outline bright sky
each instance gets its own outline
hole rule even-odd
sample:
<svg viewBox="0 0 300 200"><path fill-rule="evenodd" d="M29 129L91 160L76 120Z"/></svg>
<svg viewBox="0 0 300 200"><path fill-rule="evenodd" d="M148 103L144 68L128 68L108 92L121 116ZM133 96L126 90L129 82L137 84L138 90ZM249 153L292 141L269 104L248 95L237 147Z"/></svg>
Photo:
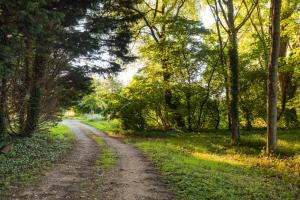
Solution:
<svg viewBox="0 0 300 200"><path fill-rule="evenodd" d="M124 85L128 84L137 71L142 67L142 63L137 61L137 62L129 64L126 69L119 73L117 77ZM206 28L210 28L214 21L213 17L208 6L200 13L200 17L201 21Z"/></svg>
<svg viewBox="0 0 300 200"><path fill-rule="evenodd" d="M139 69L139 68L143 67L140 65L142 65L141 63L137 61L137 62L132 63L128 65L127 65L126 69L119 73L117 77L117 79L121 81L124 85L127 85L135 74L136 74Z"/></svg>

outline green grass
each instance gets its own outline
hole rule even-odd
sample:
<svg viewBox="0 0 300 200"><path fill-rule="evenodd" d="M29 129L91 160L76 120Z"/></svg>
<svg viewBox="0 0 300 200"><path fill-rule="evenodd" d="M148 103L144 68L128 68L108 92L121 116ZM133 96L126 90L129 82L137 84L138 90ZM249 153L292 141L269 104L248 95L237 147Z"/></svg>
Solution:
<svg viewBox="0 0 300 200"><path fill-rule="evenodd" d="M16 190L20 187L27 185L36 181L39 179L43 171L44 171L50 167L52 163L56 162L72 149L75 137L68 127L60 124L52 128L47 132L35 134L32 138L9 138L9 142L13 144L13 150L6 154L0 154L0 196Z"/></svg>
<svg viewBox="0 0 300 200"><path fill-rule="evenodd" d="M118 124L119 123L115 120L108 121L102 120L100 121L96 119L96 120L89 119L91 120L89 120L84 118L80 118L80 121L87 124L92 126L104 132L111 134L115 134L119 132L120 130Z"/></svg>
<svg viewBox="0 0 300 200"><path fill-rule="evenodd" d="M116 155L113 149L108 146L101 137L94 135L90 133L86 133L87 136L94 140L97 144L99 148L99 154L97 157L95 164L94 173L92 179L92 180L85 181L81 183L81 192L80 196L85 199L90 200L98 199L101 194L101 189L103 185L103 175L104 175L103 171L105 171L109 170L115 165L116 161Z"/></svg>
<svg viewBox="0 0 300 200"><path fill-rule="evenodd" d="M111 169L114 165L116 161L116 155L113 149L107 145L106 145L104 141L101 137L94 135L91 136L91 137L98 145L101 153L97 160L96 161L96 169L99 170L107 170Z"/></svg>
<svg viewBox="0 0 300 200"><path fill-rule="evenodd" d="M263 131L242 132L241 146L230 146L230 135L228 131L207 131L199 133L153 132L124 132L125 140L143 150L146 154L161 171L164 178L169 182L172 189L178 196L181 200L213 199L294 199L296 193L300 186L300 137L299 130L292 131L280 131L278 142L278 153L270 157L266 157L264 148L265 144L265 137ZM98 121L88 123L103 131L109 130L108 134L112 134L114 128L120 135L120 131L115 124L105 127L109 122Z"/></svg>

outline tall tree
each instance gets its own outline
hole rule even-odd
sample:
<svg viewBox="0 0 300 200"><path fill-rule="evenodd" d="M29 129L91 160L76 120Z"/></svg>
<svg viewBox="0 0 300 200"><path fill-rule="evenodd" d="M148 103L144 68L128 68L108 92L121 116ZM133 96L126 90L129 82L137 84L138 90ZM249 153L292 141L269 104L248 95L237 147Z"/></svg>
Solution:
<svg viewBox="0 0 300 200"><path fill-rule="evenodd" d="M0 4L0 138L6 134L7 130L7 102L9 82L10 77L12 72L13 64L15 58L15 54L17 47L17 37L16 39L17 34L15 18L15 14L17 6L15 5L15 1L1 1Z"/></svg>
<svg viewBox="0 0 300 200"><path fill-rule="evenodd" d="M57 114L80 98L89 90L89 79L86 75L92 71L102 73L119 71L122 63L133 60L133 56L128 56L131 39L130 24L135 21L140 15L133 13L131 8L138 2L127 0L117 0L113 1L103 0L46 0L40 1L30 0L26 1L13 0L9 1L0 1L0 103L0 137L7 133L20 133L26 136L31 136L46 118L52 120ZM74 66L77 58L92 61L86 66ZM108 52L110 56L105 67L99 65L97 61L106 59L101 55ZM47 110L42 106L50 102L49 106L53 110ZM62 96L67 98L60 98Z"/></svg>
<svg viewBox="0 0 300 200"><path fill-rule="evenodd" d="M255 8L257 4L257 1L254 2L249 9L245 1L244 0L240 3L240 7L244 4L246 12L245 15L239 24L237 26L236 21L237 16L239 13L240 9L237 12L235 9L233 0L221 1L223 0L217 0L219 1L214 3L219 6L226 25L222 23L222 21L218 15L216 15L219 19L221 25L228 35L228 42L229 70L230 87L231 101L231 121L232 143L236 146L239 142L240 135L239 112L239 63L238 46L238 42L237 38L239 30L240 30L250 17Z"/></svg>
<svg viewBox="0 0 300 200"><path fill-rule="evenodd" d="M297 89L297 84L292 79L296 77L294 72L297 65L294 61L293 65L291 56L297 48L293 39L299 37L299 33L297 33L298 22L297 21L297 8L300 3L299 1L289 0L283 0L282 4L280 24L280 39L279 62L279 75L278 77L280 89L279 97L281 105L278 115L278 121L284 116L287 125L292 124L299 125L298 123L297 114L294 108L286 108L288 101L295 97Z"/></svg>
<svg viewBox="0 0 300 200"><path fill-rule="evenodd" d="M148 28L147 34L149 35L159 48L157 50L160 56L159 62L163 70L162 75L164 83L164 96L167 113L167 119L170 118L169 121L175 121L175 123L171 124L178 128L185 128L184 120L179 111L179 99L175 98L174 92L170 83L173 75L171 70L172 66L170 66L168 58L164 55L167 55L166 48L170 34L168 32L171 25L176 23L180 16L188 16L194 14L192 9L189 10L193 12L187 13L188 9L184 10L186 8L190 6L195 7L194 1L190 1L182 0L178 1L170 0L166 1L162 0L157 0L152 2L150 1L145 1L136 8L135 7L135 11L143 15L143 24L141 29Z"/></svg>
<svg viewBox="0 0 300 200"><path fill-rule="evenodd" d="M220 23L221 23L219 15L219 10L218 5L216 0L214 0L214 5L208 1L207 2L214 17L214 18L216 25L216 30L218 38L219 52L219 59L222 69L224 76L225 91L226 97L227 111L228 111L227 115L228 125L228 129L231 130L231 112L230 99L229 92L230 92L229 88L228 71L227 67L225 51L224 51L226 44L223 40L221 30Z"/></svg>
<svg viewBox="0 0 300 200"><path fill-rule="evenodd" d="M268 77L268 114L267 137L267 153L269 154L273 153L276 149L277 145L277 94L276 90L277 84L278 60L280 47L280 20L281 0L272 0L271 5L271 14L270 12L271 18L271 38L270 57L268 69L269 74Z"/></svg>

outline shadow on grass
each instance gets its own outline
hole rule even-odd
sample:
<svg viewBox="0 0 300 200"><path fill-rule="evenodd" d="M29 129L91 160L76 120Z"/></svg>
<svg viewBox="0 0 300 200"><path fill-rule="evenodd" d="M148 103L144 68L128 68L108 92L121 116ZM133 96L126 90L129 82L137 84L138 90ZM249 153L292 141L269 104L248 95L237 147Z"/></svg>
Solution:
<svg viewBox="0 0 300 200"><path fill-rule="evenodd" d="M209 155L211 154L192 155L185 154L181 152L179 147L171 143L167 143L156 141L155 144L150 141L136 141L135 145L140 148L142 148L145 152L163 172L163 176L170 182L173 187L173 189L181 199L266 199L293 199L297 185L297 181L288 179L279 175L267 173L267 171L260 168L256 168L244 166L238 163L231 163L225 159L222 161L214 159L220 159Z"/></svg>
<svg viewBox="0 0 300 200"><path fill-rule="evenodd" d="M299 180L293 174L299 172L297 161L293 156L300 154L300 145L299 131L283 131L279 132L279 154L272 158L267 158L264 156L265 138L265 130L246 131L242 131L241 136L241 142L240 146L231 146L230 132L227 130L207 130L195 133L175 131L164 131L160 130L142 131L123 131L115 124L109 122L97 121L91 122L84 122L106 132L116 132L123 135L128 142L142 149L161 170L164 176L173 186L174 191L183 199L191 200L198 199L293 199L297 187L299 187ZM283 160L277 159L284 156L288 157ZM295 166L289 165L289 163L295 164Z"/></svg>

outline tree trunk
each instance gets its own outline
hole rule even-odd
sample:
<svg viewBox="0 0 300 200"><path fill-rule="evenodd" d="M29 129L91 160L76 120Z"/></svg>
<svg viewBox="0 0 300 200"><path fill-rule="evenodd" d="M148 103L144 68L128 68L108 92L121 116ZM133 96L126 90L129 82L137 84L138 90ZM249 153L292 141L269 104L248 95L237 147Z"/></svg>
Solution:
<svg viewBox="0 0 300 200"><path fill-rule="evenodd" d="M280 42L280 18L281 0L272 0L271 9L271 38L270 59L268 69L269 73L268 78L268 110L267 117L268 115L267 136L267 154L271 154L276 150L277 144L277 106L276 108L277 100L277 95L276 88L277 82L278 62Z"/></svg>
<svg viewBox="0 0 300 200"><path fill-rule="evenodd" d="M171 112L172 116L173 116L175 121L178 128L184 128L185 126L182 115L178 112L178 107L179 101L173 98L173 92L170 87L170 81L172 74L169 69L166 58L164 58L165 54L164 53L164 47L166 39L165 37L166 29L166 24L163 24L161 30L160 38L159 42L161 46L162 46L160 51L162 56L162 62L161 60L163 72L164 90L164 94L167 111L168 113ZM166 5L165 7L164 2L161 9L161 15L163 16L165 15L165 11Z"/></svg>
<svg viewBox="0 0 300 200"><path fill-rule="evenodd" d="M226 95L226 100L227 108L228 114L227 112L228 124L228 129L231 130L231 109L230 105L229 88L228 73L228 69L226 64L225 53L224 55L223 43L220 28L219 22L219 18L217 16L216 19L216 27L218 36L219 46L219 54L220 62L224 72L224 79ZM216 1L215 4L216 5L217 5ZM218 13L215 14L218 15Z"/></svg>
<svg viewBox="0 0 300 200"><path fill-rule="evenodd" d="M34 46L32 40L28 39L26 41L27 54L25 58L24 67L23 84L21 89L20 90L20 100L19 116L19 132L22 133L23 133L25 128L26 108L28 107L27 104L28 103L27 100L26 96L28 95L30 87L30 72L33 66L34 58Z"/></svg>
<svg viewBox="0 0 300 200"><path fill-rule="evenodd" d="M278 115L278 119L276 120L280 120L281 117L285 111L286 104L287 100L287 88L290 83L291 85L291 82L292 74L283 70L283 72L279 72L279 84L280 88L281 104L281 109ZM279 57L284 58L285 58L287 54L288 38L286 37L280 37L279 52ZM278 67L283 67L284 63L282 61L281 65L283 65ZM282 27L281 30L283 30Z"/></svg>
<svg viewBox="0 0 300 200"><path fill-rule="evenodd" d="M245 117L247 122L246 127L247 130L249 131L253 128L252 123L252 116L251 111L247 110L245 112Z"/></svg>
<svg viewBox="0 0 300 200"><path fill-rule="evenodd" d="M179 101L175 99L174 100L172 89L171 91L170 85L171 73L167 66L166 61L165 59L162 59L163 78L164 84L164 95L166 106L168 113L170 112L174 118L175 121L178 128L183 128L185 125L183 121L183 119L178 110ZM165 50L161 49L161 53L162 52Z"/></svg>
<svg viewBox="0 0 300 200"><path fill-rule="evenodd" d="M217 131L219 129L220 119L220 113L219 106L218 104L216 109L217 113L217 117L216 121L215 128Z"/></svg>
<svg viewBox="0 0 300 200"><path fill-rule="evenodd" d="M192 124L191 109L191 93L189 89L188 90L185 94L186 96L187 115L188 127L188 131L192 131Z"/></svg>
<svg viewBox="0 0 300 200"><path fill-rule="evenodd" d="M293 84L292 82L294 71L293 67L292 69L287 70L283 70L279 71L279 75L278 77L280 89L281 103L281 107L277 120L279 121L284 114L285 116L285 113L291 113L291 109L287 109L286 107L286 103L291 99L295 97L297 89L297 85ZM279 58L285 58L287 55L288 41L288 37L280 37L280 41ZM298 119L297 114L295 115L291 114L286 120L287 124L291 121L287 121L290 120L294 123L298 123ZM285 65L287 64L283 62L279 64L279 69ZM282 26L281 28L281 32L283 30Z"/></svg>
<svg viewBox="0 0 300 200"><path fill-rule="evenodd" d="M229 33L229 60L230 70L231 96L231 122L232 142L234 145L238 145L240 136L239 118L238 101L240 100L238 99L239 93L239 65L238 56L237 35L237 31L234 24L234 11L233 2L232 0L228 0L227 7L228 5L228 11Z"/></svg>
<svg viewBox="0 0 300 200"><path fill-rule="evenodd" d="M44 71L45 59L46 58L42 55L38 55L37 53L33 67L32 76L32 80L29 95L30 95L28 105L26 111L27 109L27 116L24 129L23 135L29 137L27 136L31 136L36 129L37 128L40 112L41 91L40 80L42 79Z"/></svg>
<svg viewBox="0 0 300 200"><path fill-rule="evenodd" d="M6 113L6 109L7 91L7 77L5 70L3 70L3 74L1 79L0 92L0 138L4 136L6 136L5 135L7 131L7 124Z"/></svg>
<svg viewBox="0 0 300 200"><path fill-rule="evenodd" d="M232 126L231 125L231 114L230 99L230 90L228 84L228 77L227 74L225 78L226 86L225 84L226 96L226 102L228 114L227 112L228 127L228 130L231 130Z"/></svg>

